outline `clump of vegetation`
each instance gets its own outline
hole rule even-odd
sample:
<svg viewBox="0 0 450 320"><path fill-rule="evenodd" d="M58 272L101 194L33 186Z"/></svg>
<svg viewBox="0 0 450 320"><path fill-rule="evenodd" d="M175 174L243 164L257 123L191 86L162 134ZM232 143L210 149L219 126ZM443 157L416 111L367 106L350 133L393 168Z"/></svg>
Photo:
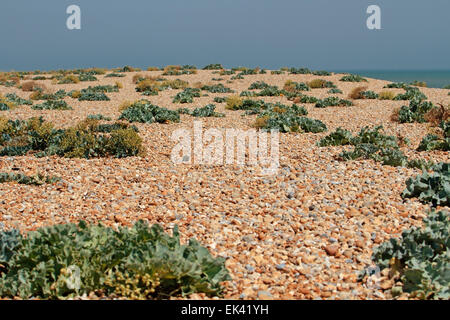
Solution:
<svg viewBox="0 0 450 320"><path fill-rule="evenodd" d="M410 85L420 87L427 87L427 83L423 81L418 81L416 80L412 82L411 81Z"/></svg>
<svg viewBox="0 0 450 320"><path fill-rule="evenodd" d="M308 91L310 91L310 90L309 86L305 83L302 82L298 83L291 80L287 80L284 85L284 87L283 89L288 92Z"/></svg>
<svg viewBox="0 0 450 320"><path fill-rule="evenodd" d="M226 102L227 98L225 97L216 97L212 100L217 103L222 103Z"/></svg>
<svg viewBox="0 0 450 320"><path fill-rule="evenodd" d="M390 91L381 91L378 95L378 99L381 100L394 100L395 96L395 93Z"/></svg>
<svg viewBox="0 0 450 320"><path fill-rule="evenodd" d="M450 299L449 279L448 272L450 269L448 253L449 249L450 228L449 215L449 211L431 211L423 222L424 224L422 228L414 227L403 232L401 238L393 238L374 249L372 260L382 269L389 268L389 274L392 280L401 283L391 289L394 296L402 294L404 292L409 293L410 298L429 299L441 299L446 300Z"/></svg>
<svg viewBox="0 0 450 320"><path fill-rule="evenodd" d="M318 146L322 147L329 146L337 146L350 145L352 144L352 140L353 138L351 132L347 130L340 127L333 132L319 141Z"/></svg>
<svg viewBox="0 0 450 320"><path fill-rule="evenodd" d="M92 74L88 73L81 73L78 78L79 80L79 81L83 82L88 81L95 81L99 80Z"/></svg>
<svg viewBox="0 0 450 320"><path fill-rule="evenodd" d="M314 88L336 88L336 85L333 84L333 82L322 79L315 79L307 83L310 88L316 89Z"/></svg>
<svg viewBox="0 0 450 320"><path fill-rule="evenodd" d="M142 145L142 140L132 128L114 130L110 131L110 135L99 134L97 130L98 126L95 120L84 121L74 127L66 129L54 129L52 124L44 121L42 117L40 118L33 118L26 120L9 120L4 118L0 118L0 144L3 148L0 151L0 156L13 156L24 155L31 151L36 151L35 156L41 156L58 155L66 157L82 157L86 158L111 156L120 157L143 155L145 151Z"/></svg>
<svg viewBox="0 0 450 320"><path fill-rule="evenodd" d="M249 87L248 90L261 90L269 87L271 86L263 81L255 81L257 82L253 82Z"/></svg>
<svg viewBox="0 0 450 320"><path fill-rule="evenodd" d="M420 202L427 204L429 203L433 206L450 206L450 163L439 163L431 168L432 172L427 172L425 171L421 174L413 178L409 178L406 182L407 187L402 194L402 198L418 198Z"/></svg>
<svg viewBox="0 0 450 320"><path fill-rule="evenodd" d="M71 108L64 100L48 100L40 104L33 105L31 108L35 110L72 110L72 106Z"/></svg>
<svg viewBox="0 0 450 320"><path fill-rule="evenodd" d="M118 118L127 120L131 122L152 123L156 122L160 123L179 122L180 118L179 112L160 107L152 104L149 101L143 100L136 102L132 103L122 110L122 115Z"/></svg>
<svg viewBox="0 0 450 320"><path fill-rule="evenodd" d="M343 99L341 99L338 97L328 97L324 99L317 101L315 107L320 108L324 108L330 106L352 106L353 104L351 101Z"/></svg>
<svg viewBox="0 0 450 320"><path fill-rule="evenodd" d="M110 98L103 92L87 91L83 91L85 92L81 92L81 94L78 99L80 101L110 101Z"/></svg>
<svg viewBox="0 0 450 320"><path fill-rule="evenodd" d="M149 226L146 222L140 221L131 227L121 227L117 230L101 225L89 225L82 221L77 224L66 224L40 228L23 236L16 230L0 232L0 247L5 249L1 250L0 263L3 267L0 272L0 296L7 297L62 299L77 297L95 292L105 296L117 296L132 299L167 299L174 296L185 296L194 293L204 293L210 296L220 295L222 291L221 283L230 279L223 258L213 258L207 250L192 238L187 244L181 245L178 227L174 228L172 237L158 225Z"/></svg>
<svg viewBox="0 0 450 320"><path fill-rule="evenodd" d="M60 181L60 178L55 176L45 176L41 174L37 174L32 176L28 176L21 173L12 173L0 172L0 183L14 182L19 184L34 185L52 184L56 182ZM0 263L1 265L1 260Z"/></svg>
<svg viewBox="0 0 450 320"><path fill-rule="evenodd" d="M200 89L194 88L186 88L181 92L177 93L173 100L173 103L192 103L194 97L200 97Z"/></svg>
<svg viewBox="0 0 450 320"><path fill-rule="evenodd" d="M347 82L367 82L367 79L364 78L358 75L354 74L350 74L343 76L340 80L340 81Z"/></svg>
<svg viewBox="0 0 450 320"><path fill-rule="evenodd" d="M101 114L91 114L93 115L89 115L88 114L87 119L94 120L104 120L109 121L112 119L109 117L107 117Z"/></svg>
<svg viewBox="0 0 450 320"><path fill-rule="evenodd" d="M105 74L105 78L116 77L123 77L127 76L122 73L110 73L106 75Z"/></svg>
<svg viewBox="0 0 450 320"><path fill-rule="evenodd" d="M384 165L399 166L404 166L414 168L430 167L433 163L420 160L409 160L399 148L398 138L392 136L384 135L382 126L378 126L371 129L367 127L362 128L357 136L351 136L349 131L339 128L334 132L320 140L318 146L327 146L350 145L354 146L354 150L341 152L339 159L344 160L371 159L380 162Z"/></svg>
<svg viewBox="0 0 450 320"><path fill-rule="evenodd" d="M194 66L184 66L172 65L168 65L170 66L166 66L163 71L163 75L173 76L180 75L196 74L197 72L196 67Z"/></svg>
<svg viewBox="0 0 450 320"><path fill-rule="evenodd" d="M403 106L399 109L395 109L391 117L391 121L396 121L402 123L410 123L417 122L421 123L426 122L424 115L430 111L430 110L434 108L433 104L430 102L423 101L419 99L410 100L409 106Z"/></svg>
<svg viewBox="0 0 450 320"><path fill-rule="evenodd" d="M363 86L361 86L353 89L349 95L349 98L352 99L364 99L362 93L366 91L367 87Z"/></svg>
<svg viewBox="0 0 450 320"><path fill-rule="evenodd" d="M226 87L222 84L219 84L215 85L206 85L201 87L201 91L202 90L208 91L212 93L231 93L235 92L231 89Z"/></svg>
<svg viewBox="0 0 450 320"><path fill-rule="evenodd" d="M389 88L406 89L408 86L409 88L409 85L403 82L393 82L395 83L391 83L383 87L385 88Z"/></svg>
<svg viewBox="0 0 450 320"><path fill-rule="evenodd" d="M225 68L220 64L209 64L204 67L203 66L203 70L222 70Z"/></svg>
<svg viewBox="0 0 450 320"><path fill-rule="evenodd" d="M179 113L188 114L194 117L222 117L226 116L222 113L219 113L215 111L215 105L213 104L209 104L205 106L200 108L195 108L195 109L191 111L188 109L183 108L179 109L178 110Z"/></svg>
<svg viewBox="0 0 450 320"><path fill-rule="evenodd" d="M226 100L226 109L233 110L239 110L243 103L243 100L238 96L229 96Z"/></svg>
<svg viewBox="0 0 450 320"><path fill-rule="evenodd" d="M427 98L418 88L414 87L408 87L407 86L406 91L404 94L400 94L395 97L394 100L417 100L422 101L427 99Z"/></svg>
<svg viewBox="0 0 450 320"><path fill-rule="evenodd" d="M311 74L311 70L310 70L307 68L297 68L293 67L287 70L290 72L288 73L293 74Z"/></svg>
<svg viewBox="0 0 450 320"><path fill-rule="evenodd" d="M283 90L279 90L277 86L268 86L256 94L256 96L280 96L284 95L285 92Z"/></svg>
<svg viewBox="0 0 450 320"><path fill-rule="evenodd" d="M60 100L62 99L68 95L65 90L58 90L57 92L53 93L45 93L41 90L37 90L30 95L30 99L33 100Z"/></svg>
<svg viewBox="0 0 450 320"><path fill-rule="evenodd" d="M342 90L341 90L337 88L333 88L329 90L328 93L333 94L341 94L343 93Z"/></svg>
<svg viewBox="0 0 450 320"><path fill-rule="evenodd" d="M438 132L428 134L424 137L418 147L417 151L428 151L435 150L450 151L450 111L448 107L441 105L440 108L434 108L429 111L424 117L426 121L430 122L431 125L437 127L436 130Z"/></svg>
<svg viewBox="0 0 450 320"><path fill-rule="evenodd" d="M327 129L325 124L319 120L303 117L298 115L296 109L288 108L281 108L277 109L273 108L260 113L255 121L254 126L257 128L268 130L274 129L283 132L306 132L317 133L326 131Z"/></svg>
<svg viewBox="0 0 450 320"><path fill-rule="evenodd" d="M378 99L378 94L372 91L366 91L367 87L355 87L351 92L349 96L349 98L354 99Z"/></svg>
<svg viewBox="0 0 450 320"><path fill-rule="evenodd" d="M22 91L29 92L40 90L42 91L46 90L46 86L44 84L33 81L29 81L21 84L21 87Z"/></svg>
<svg viewBox="0 0 450 320"><path fill-rule="evenodd" d="M24 99L18 96L14 93L10 93L5 95L5 100L13 103L16 105L31 105L34 103L30 100ZM0 95L0 100L2 99Z"/></svg>
<svg viewBox="0 0 450 320"><path fill-rule="evenodd" d="M58 81L58 84L75 84L80 82L80 79L74 75L67 75Z"/></svg>

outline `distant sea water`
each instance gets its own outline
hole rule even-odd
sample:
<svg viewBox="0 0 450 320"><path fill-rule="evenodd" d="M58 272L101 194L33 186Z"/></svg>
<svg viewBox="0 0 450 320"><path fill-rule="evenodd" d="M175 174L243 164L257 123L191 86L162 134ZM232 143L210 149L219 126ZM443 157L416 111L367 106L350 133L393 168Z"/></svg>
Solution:
<svg viewBox="0 0 450 320"><path fill-rule="evenodd" d="M446 86L450 85L450 70L444 71L435 71L437 70L429 71L386 71L362 70L345 71L343 70L337 70L334 72L347 72L371 78L386 80L394 82L402 82L409 83L415 81L422 81L426 82L428 87L435 88L442 88Z"/></svg>

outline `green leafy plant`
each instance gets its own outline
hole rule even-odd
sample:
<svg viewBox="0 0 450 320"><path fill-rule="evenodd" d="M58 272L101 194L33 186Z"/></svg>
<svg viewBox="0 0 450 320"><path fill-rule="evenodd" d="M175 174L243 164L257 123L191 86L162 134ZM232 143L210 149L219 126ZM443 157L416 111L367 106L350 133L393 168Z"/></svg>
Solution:
<svg viewBox="0 0 450 320"><path fill-rule="evenodd" d="M201 90L205 90L210 92L213 93L230 93L235 92L229 88L226 87L222 84L218 84L216 85L209 85L211 86L206 85L201 88Z"/></svg>
<svg viewBox="0 0 450 320"><path fill-rule="evenodd" d="M184 108L178 109L178 112L181 113L188 114L194 117L222 117L226 116L222 113L215 112L215 105L213 104L209 104L205 106L200 108L195 108L195 109L191 111L188 109Z"/></svg>
<svg viewBox="0 0 450 320"><path fill-rule="evenodd" d="M409 106L403 106L398 110L394 111L392 118L393 120L397 120L401 123L408 123L417 122L421 123L426 122L424 117L426 113L430 111L434 106L431 102L423 101L419 99L412 99L409 104Z"/></svg>
<svg viewBox="0 0 450 320"><path fill-rule="evenodd" d="M351 106L354 104L349 100L341 99L338 97L328 97L324 99L317 101L315 105L316 108L324 108L330 106Z"/></svg>
<svg viewBox="0 0 450 320"><path fill-rule="evenodd" d="M424 220L424 226L421 228L416 227L403 231L401 238L392 238L374 249L372 259L381 269L389 268L390 277L402 285L391 288L393 295L403 292L408 292L411 298L428 299L441 299L446 300L450 299L450 289L449 285L450 281L450 224L448 211L431 211Z"/></svg>
<svg viewBox="0 0 450 320"><path fill-rule="evenodd" d="M364 78L358 75L354 74L350 74L343 76L340 80L340 81L347 82L367 82L367 79Z"/></svg>
<svg viewBox="0 0 450 320"><path fill-rule="evenodd" d="M60 178L55 176L45 176L41 174L37 174L32 176L28 176L21 173L11 173L1 172L0 175L0 183L13 182L20 183L18 184L35 185L52 184L56 182L60 181ZM1 265L1 260L0 263Z"/></svg>
<svg viewBox="0 0 450 320"><path fill-rule="evenodd" d="M5 95L6 101L8 101L13 103L16 105L31 105L34 103L30 100L29 100L21 98L14 93L10 93ZM1 97L0 99L1 101Z"/></svg>
<svg viewBox="0 0 450 320"><path fill-rule="evenodd" d="M119 118L127 120L131 122L152 123L156 122L160 123L179 122L180 118L178 111L171 110L157 106L152 104L149 101L144 100L136 102L125 108Z"/></svg>
<svg viewBox="0 0 450 320"><path fill-rule="evenodd" d="M329 90L328 93L333 94L341 94L343 93L342 90L341 90L337 88L333 88Z"/></svg>
<svg viewBox="0 0 450 320"><path fill-rule="evenodd" d="M319 141L318 146L322 147L327 146L337 146L348 145L352 144L352 136L351 132L345 129L343 129L339 127L335 131L323 138Z"/></svg>
<svg viewBox="0 0 450 320"><path fill-rule="evenodd" d="M426 203L430 203L434 206L440 205L441 206L450 206L450 163L439 163L432 168L432 172L428 172L426 171L419 175L413 178L409 178L406 183L407 187L402 194L402 198L418 198L420 202Z"/></svg>
<svg viewBox="0 0 450 320"><path fill-rule="evenodd" d="M146 222L140 221L131 227L121 227L117 230L101 225L89 225L82 221L78 225L74 224L57 225L38 229L22 236L16 231L0 232L0 248L3 248L0 263L6 267L0 278L0 296L28 298L35 297L47 299L66 299L96 292L106 296L117 296L132 299L165 299L175 296L184 296L194 293L204 293L210 296L220 295L222 290L221 283L230 279L223 258L215 258L193 238L186 244L181 244L178 226L174 228L172 237L158 225L149 226Z"/></svg>
<svg viewBox="0 0 450 320"><path fill-rule="evenodd" d="M181 92L177 93L173 100L173 103L192 103L194 97L200 97L200 89L194 88L186 88Z"/></svg>
<svg viewBox="0 0 450 320"><path fill-rule="evenodd" d="M203 70L220 70L224 69L222 65L220 64L209 64L204 67L203 66Z"/></svg>
<svg viewBox="0 0 450 320"><path fill-rule="evenodd" d="M222 103L226 102L226 98L224 97L216 97L212 100L217 103Z"/></svg>
<svg viewBox="0 0 450 320"><path fill-rule="evenodd" d="M40 104L33 105L31 108L37 110L72 110L73 108L67 105L67 103L63 100L48 100Z"/></svg>

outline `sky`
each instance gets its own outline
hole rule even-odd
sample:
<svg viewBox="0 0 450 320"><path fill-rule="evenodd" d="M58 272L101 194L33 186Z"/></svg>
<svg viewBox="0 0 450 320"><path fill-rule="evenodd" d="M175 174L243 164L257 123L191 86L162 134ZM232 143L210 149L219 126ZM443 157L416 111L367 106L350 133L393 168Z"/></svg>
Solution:
<svg viewBox="0 0 450 320"><path fill-rule="evenodd" d="M221 63L226 67L242 66L275 69L283 66L335 70L450 70L450 0L338 0L101 0L0 0L0 70L45 70L66 68L105 67L109 68L129 65L137 67L160 66L171 64L191 64L200 67L210 63ZM381 9L381 30L369 30L365 24L369 15L365 12L369 5L378 5ZM66 26L68 5L78 5L81 9L81 30L69 30Z"/></svg>

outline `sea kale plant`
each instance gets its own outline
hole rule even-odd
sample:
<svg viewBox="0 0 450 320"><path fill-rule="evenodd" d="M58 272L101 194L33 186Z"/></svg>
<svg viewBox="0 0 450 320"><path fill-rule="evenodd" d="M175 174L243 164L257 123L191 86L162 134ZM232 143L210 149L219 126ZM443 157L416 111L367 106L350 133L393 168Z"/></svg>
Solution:
<svg viewBox="0 0 450 320"><path fill-rule="evenodd" d="M434 206L450 206L450 163L439 163L432 167L431 172L425 171L421 174L413 178L409 178L406 183L407 187L402 194L402 198L418 198L420 202L432 204Z"/></svg>
<svg viewBox="0 0 450 320"><path fill-rule="evenodd" d="M194 293L203 293L209 296L219 296L222 291L221 283L231 279L225 266L223 258L213 258L208 250L192 238L187 244L181 244L179 231L177 225L173 230L173 236L169 235L158 225L149 226L145 221L139 221L131 227L120 227L116 230L102 225L89 225L81 220L78 224L66 224L40 228L23 236L16 230L0 232L0 297L10 297L56 299L67 299L95 293L101 296L134 299L167 299L177 296L184 296Z"/></svg>
<svg viewBox="0 0 450 320"><path fill-rule="evenodd" d="M374 249L372 257L373 261L382 269L389 268L389 273L391 278L400 284L395 286L391 290L394 296L401 294L403 292L409 293L411 298L428 299L435 299L450 300L450 216L447 210L437 212L432 210L423 221L423 228L414 227L403 232L400 238L393 238Z"/></svg>
<svg viewBox="0 0 450 320"><path fill-rule="evenodd" d="M397 138L393 136L385 135L383 132L384 130L382 126L378 126L371 129L367 127L362 128L357 136L352 136L350 132L344 129L340 128L320 140L317 146L330 146L349 145L354 146L353 150L343 152L337 157L341 160L372 159L385 165L414 167L415 168L430 167L432 163L421 160L409 160L400 149Z"/></svg>
<svg viewBox="0 0 450 320"><path fill-rule="evenodd" d="M122 113L118 119L123 119L131 122L152 123L156 122L160 123L179 122L180 118L179 112L151 104L148 100L141 100L130 105L122 111Z"/></svg>
<svg viewBox="0 0 450 320"><path fill-rule="evenodd" d="M173 103L192 103L195 96L196 97L200 97L200 89L194 88L186 88L181 92L177 93L173 100Z"/></svg>

